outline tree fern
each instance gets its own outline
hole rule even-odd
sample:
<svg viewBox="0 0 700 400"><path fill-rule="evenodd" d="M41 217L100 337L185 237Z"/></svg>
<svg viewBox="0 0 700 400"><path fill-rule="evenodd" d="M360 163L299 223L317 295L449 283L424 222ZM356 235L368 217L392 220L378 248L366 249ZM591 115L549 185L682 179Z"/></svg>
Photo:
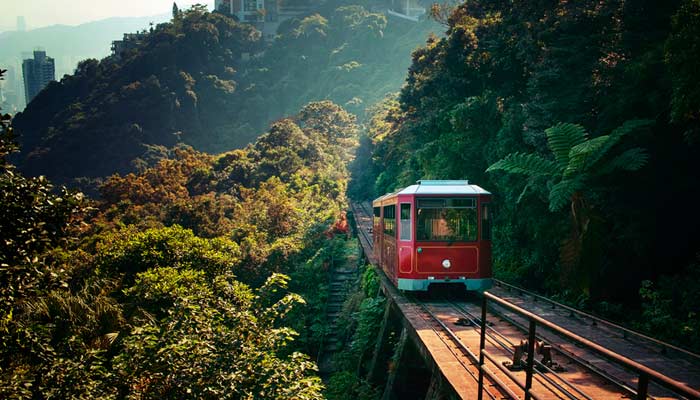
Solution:
<svg viewBox="0 0 700 400"><path fill-rule="evenodd" d="M583 127L577 124L565 123L560 123L545 130L547 137L549 150L554 154L557 163L561 169L566 168L569 163L569 153L572 148L587 140L588 135Z"/></svg>
<svg viewBox="0 0 700 400"><path fill-rule="evenodd" d="M568 193L572 194L577 190L583 190L583 182L587 180L589 176L601 175L620 169L632 171L640 168L646 164L647 156L644 150L637 148L629 150L618 156L605 165L597 165L624 136L650 125L653 121L647 120L631 120L624 123L610 134L590 139L584 128L580 125L568 123L560 123L546 130L549 148L555 157L555 161L547 160L535 154L513 153L491 165L486 171L489 172L499 170L531 176L549 176L555 179L561 177L561 181L552 187L550 195L550 209L555 210L561 209L566 202L562 196ZM528 188L527 184L519 200ZM572 191L575 186L579 188Z"/></svg>
<svg viewBox="0 0 700 400"><path fill-rule="evenodd" d="M622 125L612 131L611 136L613 137L622 137L632 132L639 130L643 128L649 128L653 124L654 120L644 119L639 119L635 120L631 120L625 121Z"/></svg>
<svg viewBox="0 0 700 400"><path fill-rule="evenodd" d="M533 183L533 181L532 176L527 182L522 191L518 197L516 201L516 204L519 204L524 197L527 191Z"/></svg>
<svg viewBox="0 0 700 400"><path fill-rule="evenodd" d="M610 139L609 136L602 136L588 140L571 148L569 152L569 162L564 171L564 176L567 177L575 175L584 171L589 167L593 165L594 161L591 161L591 155L598 152L603 147L607 144Z"/></svg>
<svg viewBox="0 0 700 400"><path fill-rule="evenodd" d="M575 275L575 270L580 260L582 252L582 239L573 234L572 236L563 240L560 247L560 260L562 265L565 269L565 275L570 276Z"/></svg>
<svg viewBox="0 0 700 400"><path fill-rule="evenodd" d="M582 174L578 176L570 179L564 179L552 187L549 194L549 207L550 211L556 211L560 210L565 206L570 203L575 192L582 190L585 186L585 181L586 175Z"/></svg>
<svg viewBox="0 0 700 400"><path fill-rule="evenodd" d="M640 148L632 148L610 159L609 155L614 146L626 135L650 125L652 121L644 120L633 120L626 122L609 134L590 139L582 126L568 123L561 123L545 130L549 148L554 156L555 161L549 161L535 154L512 153L490 166L487 171L501 170L528 175L529 179L517 200L518 204L536 177L546 177L550 186L549 193L549 209L553 212L562 210L565 206L570 205L572 221L571 237L562 242L560 257L562 266L569 270L568 275L583 262L583 242L595 236L595 232L591 233L589 227L595 213L594 208L586 202L584 191L596 177L618 170L634 171L644 166L648 158L646 151Z"/></svg>
<svg viewBox="0 0 700 400"><path fill-rule="evenodd" d="M559 173L559 169L555 163L549 160L547 160L535 154L513 153L491 165L485 172L489 172L497 170L501 170L512 173L518 173L531 176L546 175L551 175Z"/></svg>

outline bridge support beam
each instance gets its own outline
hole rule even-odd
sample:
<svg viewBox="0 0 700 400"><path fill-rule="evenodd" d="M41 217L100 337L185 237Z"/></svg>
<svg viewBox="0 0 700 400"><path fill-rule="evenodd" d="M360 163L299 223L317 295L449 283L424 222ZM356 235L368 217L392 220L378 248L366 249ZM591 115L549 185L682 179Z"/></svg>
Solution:
<svg viewBox="0 0 700 400"><path fill-rule="evenodd" d="M385 298L386 301L384 313L377 340L367 372L367 381L375 383L379 383L383 381L380 377L378 371L379 367L384 365L382 358L386 358L388 338L391 332L391 314L392 303L389 298ZM358 365L358 377L362 366L362 360L360 360L360 365Z"/></svg>
<svg viewBox="0 0 700 400"><path fill-rule="evenodd" d="M445 395L443 387L444 381L442 374L438 371L433 371L430 383L424 400L441 400L449 398Z"/></svg>
<svg viewBox="0 0 700 400"><path fill-rule="evenodd" d="M404 349L406 347L407 333L406 327L401 330L400 337L392 357L394 362L385 386L383 395L381 400L388 400L392 399L393 388L398 372L402 365Z"/></svg>

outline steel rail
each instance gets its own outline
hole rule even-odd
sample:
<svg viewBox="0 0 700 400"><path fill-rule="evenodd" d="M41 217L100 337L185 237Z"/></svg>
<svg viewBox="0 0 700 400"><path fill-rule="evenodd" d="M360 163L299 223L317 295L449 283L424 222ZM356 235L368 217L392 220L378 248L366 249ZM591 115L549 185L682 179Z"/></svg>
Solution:
<svg viewBox="0 0 700 400"><path fill-rule="evenodd" d="M509 339L492 327L487 327L486 335L490 337L492 341L499 345L513 356L514 352L511 347L514 345ZM588 400L593 400L591 397L564 378L550 367L535 359L534 362L537 366L544 369L549 373L554 376L580 396ZM541 373L538 370L538 376L557 388L557 389L565 394L571 399L579 399L569 392L570 391L546 375ZM470 320L472 326L476 326L475 316L459 304L450 301L454 308ZM499 340L493 336L495 334L503 340ZM513 324L518 328L523 329L519 325ZM489 329L491 330L492 334L489 334ZM507 342L508 344L503 343L503 341ZM597 371L591 371L595 373Z"/></svg>
<svg viewBox="0 0 700 400"><path fill-rule="evenodd" d="M518 377L506 368L498 363L489 353L485 352L485 356L496 365L498 369L511 379L514 383L522 389L525 389L525 385L519 381ZM352 208L354 213L355 222L360 225L359 220L356 215L366 214L364 216L371 219L371 215L367 214L367 210L364 203L354 203ZM370 248L373 247L367 231L361 225L359 230L358 229ZM496 338L495 339L490 333L489 336L508 352L512 353L512 350L510 349ZM584 393L580 392L577 388L573 387L573 389L586 398L591 399ZM492 331L508 342L507 338L503 337L500 333L492 329ZM558 389L562 392L568 394L566 389L559 387ZM473 355L475 361L477 358L467 347L466 351ZM510 391L501 381L500 386L504 387L507 391ZM550 382L554 387L558 386L555 382ZM508 393L512 396L519 397L512 392ZM535 361L538 365L542 365L539 361ZM361 213L357 213L359 207ZM566 382L563 378L558 378L565 382ZM590 366L584 365L585 367L590 368ZM444 327L445 330L450 328ZM441 323L439 319L437 323ZM545 368L550 369L548 367L544 366Z"/></svg>
<svg viewBox="0 0 700 400"><path fill-rule="evenodd" d="M357 229L358 232L361 232L361 234L364 238L370 248L373 248L373 243L371 239L370 241L369 234L360 226L360 229ZM354 205L357 203L353 203L352 202L351 207L353 210L353 218L355 219L356 225L361 225L360 224L358 220L356 216L358 214L356 211L357 207ZM359 202L361 208L365 208L364 207L361 202L360 204Z"/></svg>
<svg viewBox="0 0 700 400"><path fill-rule="evenodd" d="M579 343L607 358L611 359L625 367L630 369L639 375L637 397L641 399L647 399L647 388L650 380L690 399L700 400L700 392L674 380L648 367L628 358L607 349L600 345L578 335L538 316L529 311L496 296L488 292L483 292L484 303L482 307L486 307L488 301L492 301L525 317L533 323L543 326L569 339Z"/></svg>
<svg viewBox="0 0 700 400"><path fill-rule="evenodd" d="M443 329L445 333L449 336L451 340L457 344L458 348L462 351L462 355L467 357L474 361L473 354L449 328L419 300L414 299L415 302L420 305L424 312L430 315L433 321L438 323ZM461 359L457 358L458 361L472 378L477 379L477 377ZM441 337L436 329L431 327L441 340L447 345L448 343ZM495 396L488 391L486 391L489 397L493 400L495 400ZM457 356L452 349L449 350L456 356ZM482 385L479 390L484 390Z"/></svg>
<svg viewBox="0 0 700 400"><path fill-rule="evenodd" d="M552 305L582 316L592 320L597 323L600 323L623 332L623 337L627 339L627 335L631 335L643 339L661 347L663 351L670 349L700 361L700 355L674 345L662 341L625 327L605 319L553 300L547 298L543 296L502 281L494 278L493 281L498 285L524 293L536 299L541 300Z"/></svg>
<svg viewBox="0 0 700 400"><path fill-rule="evenodd" d="M492 379L498 386L501 389L514 399L520 399L520 397L514 392L497 376L490 370L483 366L479 365L479 358L461 341L454 331L453 331L432 312L427 307L425 303L414 297L411 299L422 308L426 313L430 315L434 322L438 323L448 335L458 346L466 356L474 362L474 367L482 371ZM475 380L479 378L460 362ZM504 371L516 384L521 385L512 375L505 371ZM493 399L496 398L486 389L487 394ZM479 385L480 391L484 390L482 381ZM501 368L497 362L493 362L499 369ZM481 393L479 393L479 398L481 398Z"/></svg>
<svg viewBox="0 0 700 400"><path fill-rule="evenodd" d="M607 373L594 365L588 360L579 356L557 344L550 341L549 344L560 353L578 364L582 367L596 374L607 381L614 384L624 391L629 395L636 396L637 392L623 381ZM501 318L522 330L527 332L528 328L512 318L506 315L502 312L498 312L492 307L491 309ZM654 400L654 397L648 396L653 400Z"/></svg>

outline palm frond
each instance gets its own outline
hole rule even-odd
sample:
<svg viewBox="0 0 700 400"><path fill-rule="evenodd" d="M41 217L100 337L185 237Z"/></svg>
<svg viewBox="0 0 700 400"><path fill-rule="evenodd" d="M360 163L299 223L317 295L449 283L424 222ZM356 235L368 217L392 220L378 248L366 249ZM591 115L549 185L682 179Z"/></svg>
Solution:
<svg viewBox="0 0 700 400"><path fill-rule="evenodd" d="M564 179L552 187L549 194L549 200L550 202L549 207L550 211L558 211L571 202L572 195L578 191L584 189L585 177L583 173L574 178L568 179Z"/></svg>
<svg viewBox="0 0 700 400"><path fill-rule="evenodd" d="M613 131L609 136L609 140L602 146L590 155L589 160L589 165L593 165L605 157L611 148L621 140L625 136L640 129L648 127L654 122L650 120L629 120L624 123Z"/></svg>
<svg viewBox="0 0 700 400"><path fill-rule="evenodd" d="M511 153L504 158L491 165L485 172L489 172L497 170L501 170L512 173L518 173L532 176L545 175L554 175L559 173L559 169L555 163L549 160L547 160L535 154Z"/></svg>
<svg viewBox="0 0 700 400"><path fill-rule="evenodd" d="M522 191L518 197L516 201L516 204L519 204L525 195L527 191L532 184L532 179L528 179L528 180Z"/></svg>
<svg viewBox="0 0 700 400"><path fill-rule="evenodd" d="M642 119L638 119L632 120L625 121L622 125L612 131L611 136L616 137L622 137L628 134L643 128L648 128L653 124L654 120Z"/></svg>
<svg viewBox="0 0 700 400"><path fill-rule="evenodd" d="M564 176L566 177L574 175L585 170L587 165L589 166L593 163L588 162L591 157L591 155L599 151L610 140L609 136L601 136L596 138L585 141L571 148L569 152L569 162L564 172Z"/></svg>
<svg viewBox="0 0 700 400"><path fill-rule="evenodd" d="M647 164L648 158L648 154L644 148L636 147L627 150L614 158L608 162L601 168L600 173L603 174L610 173L616 170L621 169L619 170L635 171L640 169Z"/></svg>
<svg viewBox="0 0 700 400"><path fill-rule="evenodd" d="M566 168L569 163L569 153L572 148L586 141L588 134L581 125L568 123L560 123L545 130L549 148L554 155L557 163L561 169Z"/></svg>

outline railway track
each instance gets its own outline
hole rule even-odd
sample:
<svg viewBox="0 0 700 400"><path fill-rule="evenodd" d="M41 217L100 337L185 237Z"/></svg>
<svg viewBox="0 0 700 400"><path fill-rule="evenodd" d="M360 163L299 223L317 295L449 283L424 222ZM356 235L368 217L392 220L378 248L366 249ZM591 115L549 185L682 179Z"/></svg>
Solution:
<svg viewBox="0 0 700 400"><path fill-rule="evenodd" d="M484 392L490 398L520 398L525 387L531 387L532 399L616 399L629 397L659 399L682 398L700 398L700 394L692 388L680 395L652 382L646 393L646 385L640 385L637 379L639 373L620 366L616 362L552 330L540 327L537 332L536 341L546 344L542 348L551 355L556 364L532 360L536 371L529 379L523 371L511 371L506 365L514 362L513 354L524 346L520 342L528 337L528 319L495 302L491 302L486 315L487 325L484 345L479 344L481 331L481 307L477 298L446 298L425 300L413 294L409 298L422 310L423 317L432 324L433 329L465 360L463 366L472 374L478 375L478 355L481 348L485 348L484 371L488 383ZM503 282L496 280L496 286L489 292L489 296L524 309L554 324L594 342L617 354L642 362L651 369L664 375L670 382L695 388L700 388L700 356L673 346ZM368 203L352 204L359 238L370 260L374 262L372 254L372 209Z"/></svg>
<svg viewBox="0 0 700 400"><path fill-rule="evenodd" d="M536 400L567 399L617 399L625 397L626 393L615 387L606 387L604 380L591 374L583 368L572 368L569 361L564 361L562 357L556 357L559 361L567 364L566 372L558 371L534 359L535 370L529 385L526 372L523 368L511 371L507 366L512 360L514 348L522 337L520 329L501 320L494 313L487 313L487 321L495 321L489 323L484 344L485 353L484 364L485 373L501 388L508 394L507 398L518 399L524 397L522 394L526 386L530 388L530 397ZM414 299L442 328L452 338L468 348L475 349L474 357L478 360L477 354L480 348L481 318L471 310L450 300L433 300L429 302ZM479 307L467 302L469 308Z"/></svg>
<svg viewBox="0 0 700 400"><path fill-rule="evenodd" d="M479 378L479 358L462 339L456 330L451 329L450 324L443 321L435 312L430 305L414 297L413 302L419 306L421 316L428 322L432 329L452 353L459 364L465 371L469 375L477 382ZM493 400L498 399L517 399L518 397L506 383L501 376L493 371L493 367L484 367L487 383L483 388L481 395Z"/></svg>
<svg viewBox="0 0 700 400"><path fill-rule="evenodd" d="M681 348L655 339L593 315L589 314L536 294L495 279L496 286L488 292L538 315L545 316L549 320L563 326L581 336L593 338L598 342L614 350L625 357L644 360L645 365L691 387L700 389L700 356ZM629 376L623 374L615 378L621 380L628 380ZM504 311L505 317L513 319L517 317ZM579 352L580 350L572 349L572 351Z"/></svg>

